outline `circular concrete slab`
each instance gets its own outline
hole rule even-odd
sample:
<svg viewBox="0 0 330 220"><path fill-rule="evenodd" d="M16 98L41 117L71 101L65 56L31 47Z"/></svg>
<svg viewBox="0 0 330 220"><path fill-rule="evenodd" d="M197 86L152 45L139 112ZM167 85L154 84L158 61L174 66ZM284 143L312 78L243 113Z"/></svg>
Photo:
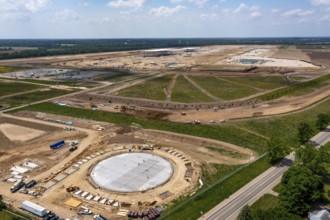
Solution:
<svg viewBox="0 0 330 220"><path fill-rule="evenodd" d="M123 192L135 192L144 191L166 183L173 173L173 167L169 161L157 155L145 153L126 153L111 157L100 162L94 167L91 173L91 177L94 182L101 187L112 191Z"/></svg>

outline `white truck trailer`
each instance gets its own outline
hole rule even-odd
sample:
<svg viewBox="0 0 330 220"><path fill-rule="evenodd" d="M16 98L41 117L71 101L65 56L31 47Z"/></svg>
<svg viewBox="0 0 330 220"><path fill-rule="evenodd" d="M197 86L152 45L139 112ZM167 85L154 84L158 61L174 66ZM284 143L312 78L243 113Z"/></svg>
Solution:
<svg viewBox="0 0 330 220"><path fill-rule="evenodd" d="M46 215L47 214L47 210L43 207L29 201L25 201L21 203L21 208L40 217L42 217Z"/></svg>

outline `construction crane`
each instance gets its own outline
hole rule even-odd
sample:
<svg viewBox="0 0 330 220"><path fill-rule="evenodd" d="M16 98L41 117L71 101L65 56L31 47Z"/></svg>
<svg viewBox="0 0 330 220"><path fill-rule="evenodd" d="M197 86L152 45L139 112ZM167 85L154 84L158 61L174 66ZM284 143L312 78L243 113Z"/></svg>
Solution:
<svg viewBox="0 0 330 220"><path fill-rule="evenodd" d="M134 142L135 134L135 130L134 128L140 129L142 133L144 141L144 145L141 147L140 148L140 149L145 150L153 150L153 148L148 142L146 135L145 135L143 127L141 125L134 123L132 123L131 125L132 139L133 144Z"/></svg>

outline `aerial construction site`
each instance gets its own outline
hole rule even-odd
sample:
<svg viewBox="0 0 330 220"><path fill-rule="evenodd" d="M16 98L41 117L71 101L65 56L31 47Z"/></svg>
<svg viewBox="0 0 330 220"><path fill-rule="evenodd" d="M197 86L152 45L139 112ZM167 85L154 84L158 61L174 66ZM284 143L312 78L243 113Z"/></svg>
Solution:
<svg viewBox="0 0 330 220"><path fill-rule="evenodd" d="M330 48L321 50L277 45L225 45L158 49L17 59L0 61L0 66L15 68L10 71L3 71L0 76L0 115L0 193L8 205L16 209L25 201L29 201L55 213L61 218L80 219L92 219L95 214L111 219L126 219L130 218L151 219L163 218L180 219L172 209L179 203L181 207L190 206L184 200L202 198L207 191L236 173L262 159L267 150L266 143L274 135L283 135L286 139L285 129L271 127L276 119L296 123L299 112L314 111L314 106L323 105L324 110L329 107L330 83ZM37 218L37 214L23 208L19 210L33 218ZM202 216L207 210L197 209L196 215ZM261 123L252 127L253 123Z"/></svg>

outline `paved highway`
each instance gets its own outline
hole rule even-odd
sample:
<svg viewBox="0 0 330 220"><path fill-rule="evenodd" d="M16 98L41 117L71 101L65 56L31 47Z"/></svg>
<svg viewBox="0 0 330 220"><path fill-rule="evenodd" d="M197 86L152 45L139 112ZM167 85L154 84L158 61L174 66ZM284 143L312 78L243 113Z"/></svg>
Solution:
<svg viewBox="0 0 330 220"><path fill-rule="evenodd" d="M222 202L205 214L198 219L201 220L235 220L239 214L241 209L246 205L251 205L256 201L263 195L271 191L273 187L277 185L280 181L284 173L289 167L294 159L294 152L284 159L282 163L272 167L260 175L242 188L227 199ZM312 138L311 141L316 147L324 146L326 144L330 141L330 125L329 127Z"/></svg>
<svg viewBox="0 0 330 220"><path fill-rule="evenodd" d="M319 133L310 140L310 141L316 148L320 148L320 147L325 145L326 144L330 141L330 126L328 126L325 130Z"/></svg>

